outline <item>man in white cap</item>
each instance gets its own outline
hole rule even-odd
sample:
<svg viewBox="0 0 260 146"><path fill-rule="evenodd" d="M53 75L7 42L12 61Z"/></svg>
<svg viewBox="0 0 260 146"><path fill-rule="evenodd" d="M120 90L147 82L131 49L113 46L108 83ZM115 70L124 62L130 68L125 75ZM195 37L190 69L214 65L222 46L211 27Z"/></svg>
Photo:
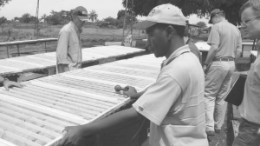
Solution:
<svg viewBox="0 0 260 146"><path fill-rule="evenodd" d="M81 67L82 59L82 54L81 45L80 34L82 31L82 26L83 26L85 21L88 19L87 14L88 16L86 8L79 6L72 10L70 14L71 16L71 21L67 24L60 30L58 42L56 51L57 59L57 73L61 73L67 71L76 69Z"/></svg>
<svg viewBox="0 0 260 146"><path fill-rule="evenodd" d="M197 57L193 54L185 43L183 38L186 24L186 19L179 8L171 4L162 4L152 9L148 16L146 21L140 23L136 26L145 29L148 35L148 42L152 51L156 57L161 57L165 56L166 60L162 64L162 68L156 82L147 89L137 100L130 109L118 112L106 118L88 124L66 128L65 131L67 131L62 140L58 142L60 146L79 145L84 138L93 134L98 134L115 126L122 122L126 122L135 119L147 118L150 122L150 135L149 140L150 146L208 146L208 143L205 130L205 126L204 87L204 75L202 67Z"/></svg>

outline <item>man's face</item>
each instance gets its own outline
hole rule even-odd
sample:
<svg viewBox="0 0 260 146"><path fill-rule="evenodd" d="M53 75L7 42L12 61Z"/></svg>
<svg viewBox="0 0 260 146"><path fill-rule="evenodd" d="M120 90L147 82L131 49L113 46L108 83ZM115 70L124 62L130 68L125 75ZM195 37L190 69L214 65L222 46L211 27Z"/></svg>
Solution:
<svg viewBox="0 0 260 146"><path fill-rule="evenodd" d="M85 21L82 21L78 16L79 24L80 28L82 28L85 23Z"/></svg>
<svg viewBox="0 0 260 146"><path fill-rule="evenodd" d="M254 39L257 38L259 39L260 37L260 21L259 16L256 16L252 8L250 7L248 8L247 8L242 12L241 17L242 24L245 28L245 33L246 33L248 38Z"/></svg>
<svg viewBox="0 0 260 146"><path fill-rule="evenodd" d="M167 33L165 28L158 27L158 25L156 24L146 29L146 32L148 36L149 49L153 52L156 57L161 57L165 56L169 48L170 44L170 42L168 38L168 33Z"/></svg>

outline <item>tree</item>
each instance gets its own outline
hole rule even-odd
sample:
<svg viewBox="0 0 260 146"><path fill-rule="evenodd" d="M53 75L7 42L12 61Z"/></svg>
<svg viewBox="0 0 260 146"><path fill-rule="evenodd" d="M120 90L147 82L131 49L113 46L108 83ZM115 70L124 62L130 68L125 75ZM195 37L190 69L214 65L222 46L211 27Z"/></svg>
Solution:
<svg viewBox="0 0 260 146"><path fill-rule="evenodd" d="M97 19L98 15L95 10L92 10L89 15L89 19L93 22L95 22Z"/></svg>
<svg viewBox="0 0 260 146"><path fill-rule="evenodd" d="M70 19L69 11L65 11L63 10L59 12L53 11L51 11L51 14L45 17L45 19L48 24L55 25L59 25L67 23Z"/></svg>
<svg viewBox="0 0 260 146"><path fill-rule="evenodd" d="M5 17L0 17L0 25L1 25L7 22L7 18Z"/></svg>
<svg viewBox="0 0 260 146"><path fill-rule="evenodd" d="M12 0L0 0L0 6L3 6L10 1Z"/></svg>
<svg viewBox="0 0 260 146"><path fill-rule="evenodd" d="M187 16L191 14L196 14L200 16L203 16L208 15L211 10L215 8L219 8L224 10L226 14L226 17L231 23L236 24L240 23L240 18L238 12L240 8L247 0L123 0L123 5L128 8L133 10L136 14L136 15L140 15L144 16L148 15L148 14L152 8L158 5L165 3L171 3L181 8L185 16ZM128 2L127 4L125 3Z"/></svg>
<svg viewBox="0 0 260 146"><path fill-rule="evenodd" d="M43 19L43 22L46 22L47 15L45 14L43 14L39 20L41 22Z"/></svg>
<svg viewBox="0 0 260 146"><path fill-rule="evenodd" d="M22 15L23 16L19 18L19 21L23 23L29 23L34 22L38 19L36 17L32 16L28 13L26 13Z"/></svg>
<svg viewBox="0 0 260 146"><path fill-rule="evenodd" d="M117 20L119 20L122 24L122 26L125 18L126 20L126 22L125 22L127 25L131 25L132 22L132 24L135 23L137 21L136 16L133 11L129 10L119 10L117 14Z"/></svg>

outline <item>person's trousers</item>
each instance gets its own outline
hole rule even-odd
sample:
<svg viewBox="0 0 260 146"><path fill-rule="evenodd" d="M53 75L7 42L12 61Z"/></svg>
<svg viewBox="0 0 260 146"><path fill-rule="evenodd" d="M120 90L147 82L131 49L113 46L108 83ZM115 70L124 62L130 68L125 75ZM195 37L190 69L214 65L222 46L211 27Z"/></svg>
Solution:
<svg viewBox="0 0 260 146"><path fill-rule="evenodd" d="M235 69L235 65L234 61L214 61L211 65L208 71L205 76L205 89L206 119L206 130L207 132L211 131L220 130L224 122L224 121L227 105L224 99L227 95L227 94L230 89L231 80L232 74L233 74Z"/></svg>
<svg viewBox="0 0 260 146"><path fill-rule="evenodd" d="M242 121L240 123L238 136L235 139L232 145L233 146L260 146L260 134L258 133L260 128L260 124L258 124L252 123L244 119L242 119Z"/></svg>

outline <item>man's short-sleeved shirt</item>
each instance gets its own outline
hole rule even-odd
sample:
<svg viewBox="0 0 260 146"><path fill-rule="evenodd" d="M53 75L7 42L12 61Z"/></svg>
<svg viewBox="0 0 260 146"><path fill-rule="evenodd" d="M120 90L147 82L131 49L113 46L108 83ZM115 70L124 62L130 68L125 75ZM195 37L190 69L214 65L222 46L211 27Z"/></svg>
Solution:
<svg viewBox="0 0 260 146"><path fill-rule="evenodd" d="M239 109L241 116L242 117L247 120L254 123L260 124L260 57L259 55L253 64L252 64L250 69L248 72L248 73L244 89L244 95L243 100L240 106L239 105Z"/></svg>
<svg viewBox="0 0 260 146"><path fill-rule="evenodd" d="M207 43L218 50L217 51L216 57L224 57L226 56L235 57L236 53L237 50L241 51L242 49L242 41L241 34L237 27L225 20L222 21L213 25L210 32Z"/></svg>
<svg viewBox="0 0 260 146"><path fill-rule="evenodd" d="M70 22L64 26L60 31L59 36L56 53L57 57L57 63L60 64L68 64L71 66L77 66L82 63L82 56L81 43L79 33L79 31L75 24L72 22Z"/></svg>
<svg viewBox="0 0 260 146"><path fill-rule="evenodd" d="M150 86L147 90L133 105L136 111L151 121L150 130L150 146L208 146L205 130L205 121L204 92L204 74L200 63L196 56L189 51L188 45L185 45L177 50L165 61L157 80L154 84ZM172 58L176 58L173 61Z"/></svg>

